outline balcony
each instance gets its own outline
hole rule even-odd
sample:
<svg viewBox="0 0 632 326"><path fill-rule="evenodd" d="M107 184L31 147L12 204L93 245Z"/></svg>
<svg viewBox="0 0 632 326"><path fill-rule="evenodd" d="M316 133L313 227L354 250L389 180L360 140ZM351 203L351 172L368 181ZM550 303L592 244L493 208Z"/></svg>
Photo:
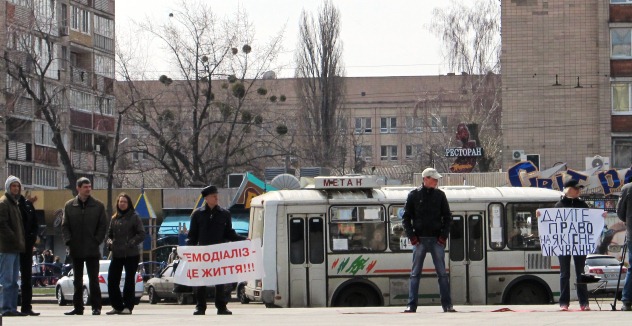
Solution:
<svg viewBox="0 0 632 326"><path fill-rule="evenodd" d="M85 171L94 171L95 167L95 158L94 153L90 152L85 152L81 151L71 150L71 159L73 167Z"/></svg>
<svg viewBox="0 0 632 326"><path fill-rule="evenodd" d="M34 163L40 163L45 164L51 166L59 166L57 149L55 148L43 146L35 145L34 152Z"/></svg>
<svg viewBox="0 0 632 326"><path fill-rule="evenodd" d="M109 53L114 53L114 40L112 39L95 33L93 39L94 43L94 47L95 47Z"/></svg>
<svg viewBox="0 0 632 326"><path fill-rule="evenodd" d="M6 141L6 155L7 159L19 161L30 162L32 161L32 144L28 143L24 143L13 141Z"/></svg>
<svg viewBox="0 0 632 326"><path fill-rule="evenodd" d="M70 69L71 75L70 73L71 83L73 84L91 88L92 86L92 73L86 70L76 67L71 66Z"/></svg>

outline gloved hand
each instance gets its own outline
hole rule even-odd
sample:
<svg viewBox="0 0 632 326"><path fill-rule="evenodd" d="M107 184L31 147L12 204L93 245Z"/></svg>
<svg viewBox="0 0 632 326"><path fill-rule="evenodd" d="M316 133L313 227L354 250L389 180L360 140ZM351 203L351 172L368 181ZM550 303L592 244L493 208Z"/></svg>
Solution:
<svg viewBox="0 0 632 326"><path fill-rule="evenodd" d="M413 236L409 238L410 241L413 246L415 246L419 244L419 240L418 240L417 236L413 235Z"/></svg>
<svg viewBox="0 0 632 326"><path fill-rule="evenodd" d="M447 239L445 237L441 236L440 235L437 239L437 243L444 247L446 246Z"/></svg>

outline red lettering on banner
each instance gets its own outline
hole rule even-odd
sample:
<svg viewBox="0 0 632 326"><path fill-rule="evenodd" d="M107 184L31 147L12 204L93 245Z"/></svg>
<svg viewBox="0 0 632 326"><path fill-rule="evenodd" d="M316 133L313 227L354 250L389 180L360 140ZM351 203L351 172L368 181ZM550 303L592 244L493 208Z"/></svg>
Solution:
<svg viewBox="0 0 632 326"><path fill-rule="evenodd" d="M192 270L190 269L188 270L187 271L186 276L191 279L192 278L197 278L199 277L197 268Z"/></svg>
<svg viewBox="0 0 632 326"><path fill-rule="evenodd" d="M236 265L235 268L235 273L238 274L242 273L242 265Z"/></svg>

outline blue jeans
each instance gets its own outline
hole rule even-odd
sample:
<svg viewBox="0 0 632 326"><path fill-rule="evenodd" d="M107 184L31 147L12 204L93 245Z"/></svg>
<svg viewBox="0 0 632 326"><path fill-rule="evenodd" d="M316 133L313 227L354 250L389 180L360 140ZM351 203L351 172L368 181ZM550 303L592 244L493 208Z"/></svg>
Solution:
<svg viewBox="0 0 632 326"><path fill-rule="evenodd" d="M452 307L448 274L446 273L445 262L445 247L437 243L437 237L423 237L419 239L419 244L413 247L413 263L410 278L409 297L408 308L416 309L418 302L418 294L423 265L426 254L430 252L438 277L438 281L442 307L445 309Z"/></svg>
<svg viewBox="0 0 632 326"><path fill-rule="evenodd" d="M631 304L632 302L632 268L628 268L622 293L622 297L621 301L625 303L626 304ZM632 243L629 239L627 242L627 246L628 262L632 262Z"/></svg>
<svg viewBox="0 0 632 326"><path fill-rule="evenodd" d="M19 269L20 268L19 261L19 253L0 253L0 283L3 288L2 294L0 298L1 313L10 312L16 312L17 310L18 291Z"/></svg>
<svg viewBox="0 0 632 326"><path fill-rule="evenodd" d="M568 306L570 301L570 287L569 283L570 279L570 272L571 256L559 256L560 270L560 293L559 306ZM576 279L577 293L580 306L585 306L589 305L588 298L587 284L584 283L580 284L579 276L584 273L584 271L586 256L581 255L579 256L572 256L574 261L575 267Z"/></svg>

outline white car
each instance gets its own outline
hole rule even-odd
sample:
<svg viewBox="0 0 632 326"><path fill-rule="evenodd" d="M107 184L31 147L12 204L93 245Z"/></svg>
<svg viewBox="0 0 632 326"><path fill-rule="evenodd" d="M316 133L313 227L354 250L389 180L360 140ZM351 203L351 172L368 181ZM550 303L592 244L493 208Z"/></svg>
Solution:
<svg viewBox="0 0 632 326"><path fill-rule="evenodd" d="M74 279L73 271L71 269L68 274L59 279L56 284L56 298L59 305L63 306L69 303L72 303L74 291L73 281ZM108 278L108 271L110 264L110 260L100 260L99 265L99 272L98 279L101 292L103 299L109 299L107 284ZM90 298L89 285L86 266L84 264L83 287L83 293L82 293L84 305L90 305ZM135 280L135 292L136 304L140 303L140 300L143 294L144 289L142 276L138 273L136 273ZM125 273L123 270L119 287L122 293L124 285Z"/></svg>
<svg viewBox="0 0 632 326"><path fill-rule="evenodd" d="M619 296L623 288L627 271L625 265L622 269L620 275L620 262L614 256L593 254L587 256L585 268L585 274L589 275L593 275L600 278L600 282L597 282L588 284L588 290L594 293L613 293L617 292L617 282L620 281L619 288Z"/></svg>

